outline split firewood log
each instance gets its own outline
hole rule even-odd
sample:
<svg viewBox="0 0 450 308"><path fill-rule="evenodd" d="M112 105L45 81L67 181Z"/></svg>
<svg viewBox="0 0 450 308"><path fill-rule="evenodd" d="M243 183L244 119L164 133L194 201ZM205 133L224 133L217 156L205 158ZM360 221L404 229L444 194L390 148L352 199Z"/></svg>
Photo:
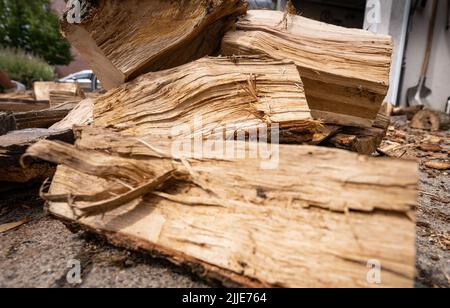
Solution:
<svg viewBox="0 0 450 308"><path fill-rule="evenodd" d="M243 286L262 287L377 287L367 279L368 265L381 264L382 286L413 287L415 267L415 237L414 206L416 202L417 166L414 162L363 157L344 151L320 147L280 145L276 169L261 169L262 159L248 155L253 143L237 142L232 146L244 150L244 159L235 157L188 159L171 156L170 142L149 135L141 140L114 131L90 127L85 129L76 146L44 141L29 148L24 163L32 156L60 164L49 191L43 191L42 196L50 202L50 211L53 215L105 236L116 245L155 252L178 264L186 264L201 271L205 275Z"/></svg>
<svg viewBox="0 0 450 308"><path fill-rule="evenodd" d="M104 88L109 89L116 87L147 72L161 70L177 66L216 52L219 47L221 38L226 31L233 27L237 16L246 12L246 3L241 0L202 0L180 1L154 0L81 0L82 11L81 24L69 23L66 17L62 23L63 33L73 46L77 48L83 58L92 68L101 81Z"/></svg>
<svg viewBox="0 0 450 308"><path fill-rule="evenodd" d="M351 29L330 25L302 17L274 11L250 11L240 19L237 25L237 31L231 31L227 33L222 42L221 55L232 55L265 54L278 59L289 59L294 61L298 67L303 80L307 99L315 118L320 118L326 123L371 128L388 91L390 67L392 52L392 39L388 36L376 35L365 30Z"/></svg>

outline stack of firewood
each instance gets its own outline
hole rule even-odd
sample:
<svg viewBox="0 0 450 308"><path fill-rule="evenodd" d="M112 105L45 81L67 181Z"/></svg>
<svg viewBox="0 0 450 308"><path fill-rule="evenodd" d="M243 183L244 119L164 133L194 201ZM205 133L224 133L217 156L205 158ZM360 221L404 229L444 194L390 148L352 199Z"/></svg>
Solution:
<svg viewBox="0 0 450 308"><path fill-rule="evenodd" d="M392 38L354 29L347 29L318 22L285 12L265 11L246 11L246 2L239 0L191 1L131 0L85 1L80 25L62 21L62 31L90 65L108 92L72 112L64 122L83 125L75 127L76 145L45 140L30 147L23 163L34 157L60 164L51 185L42 195L49 203L50 212L63 219L76 222L85 228L104 235L115 244L157 253L178 264L183 263L205 275L230 283L247 286L379 286L412 286L414 271L415 214L417 167L414 162L376 158L331 148L332 146L368 154L375 152L386 132L390 120L379 112L388 88L392 48ZM226 149L231 143L236 154L220 156L207 150L207 140L225 139ZM189 151L174 152L174 143L194 144ZM269 152L264 159L251 153L253 147L263 147ZM256 142L250 137L255 131L270 138ZM273 131L279 129L279 146L273 143ZM377 270L381 270L382 281L378 281Z"/></svg>

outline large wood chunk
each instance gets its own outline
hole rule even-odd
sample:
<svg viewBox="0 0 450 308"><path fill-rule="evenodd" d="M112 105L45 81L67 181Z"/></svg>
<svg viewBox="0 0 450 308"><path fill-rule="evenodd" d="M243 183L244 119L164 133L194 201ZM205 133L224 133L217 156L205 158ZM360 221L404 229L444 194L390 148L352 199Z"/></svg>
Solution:
<svg viewBox="0 0 450 308"><path fill-rule="evenodd" d="M276 123L281 128L281 141L306 142L314 140L314 134L322 128L319 122L313 120L304 94L303 85L296 66L290 63L257 57L241 58L211 58L207 57L182 66L164 71L149 73L111 91L97 99L94 106L94 125L101 127L113 127L127 134L135 136L158 135L162 138L192 138L200 134L206 138L213 135L225 134L229 137L240 133L245 134L264 125L269 129Z"/></svg>
<svg viewBox="0 0 450 308"><path fill-rule="evenodd" d="M134 249L141 249L157 253L178 264L188 264L204 275L245 286L262 287L413 287L415 265L415 236L414 209L417 191L417 164L409 161L371 158L340 150L319 147L282 145L279 149L280 156L277 168L263 170L260 158L235 158L213 159L209 158L180 160L170 156L170 146L163 140L156 140L147 146L135 139L90 128L90 132L83 135L76 147L59 143L44 141L31 147L26 154L60 164L49 192L43 195L50 201L50 210L54 215L106 236L112 243ZM381 286L371 281L370 266L381 266ZM126 156L125 150L136 151L138 146L142 152L140 156ZM244 150L251 147L250 143L237 142L233 145ZM108 145L107 151L93 151L102 145Z"/></svg>
<svg viewBox="0 0 450 308"><path fill-rule="evenodd" d="M111 89L146 72L160 70L174 67L213 53L217 51L223 34L233 26L237 16L246 12L246 3L241 0L202 0L180 1L154 0L101 0L97 1L83 0L82 4L83 10L81 24L71 24L64 20L61 26L66 37L93 69L105 89Z"/></svg>
<svg viewBox="0 0 450 308"><path fill-rule="evenodd" d="M307 99L314 117L323 119L327 123L348 126L366 127L371 128L388 90L389 78L392 50L392 39L388 36L376 35L364 30L351 29L330 25L298 16L284 14L280 12L259 10L261 11L249 11L237 24L237 31L230 31L223 39L221 51L222 55L263 54L268 55L277 59L291 59L297 64L303 80Z"/></svg>

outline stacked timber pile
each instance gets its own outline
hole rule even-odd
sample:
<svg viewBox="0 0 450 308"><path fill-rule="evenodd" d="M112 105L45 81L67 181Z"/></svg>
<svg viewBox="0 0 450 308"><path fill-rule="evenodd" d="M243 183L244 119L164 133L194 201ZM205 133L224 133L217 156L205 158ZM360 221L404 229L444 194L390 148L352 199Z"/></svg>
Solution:
<svg viewBox="0 0 450 308"><path fill-rule="evenodd" d="M31 158L39 158L59 165L50 186L42 190L42 197L49 202L49 209L55 216L105 236L114 244L156 253L178 264L187 264L202 274L234 285L275 287L330 286L377 286L377 275L371 276L369 266L381 266L382 286L413 286L415 247L415 209L417 190L417 166L414 162L365 156L329 147L333 146L370 154L376 150L390 121L379 112L387 91L392 44L391 39L359 30L345 29L278 12L262 11L245 12L245 1L197 1L123 0L83 1L81 24L62 24L67 39L75 45L109 91L97 99L84 101L60 123L61 127L75 126L75 145L45 140L31 146L21 162L26 166Z"/></svg>

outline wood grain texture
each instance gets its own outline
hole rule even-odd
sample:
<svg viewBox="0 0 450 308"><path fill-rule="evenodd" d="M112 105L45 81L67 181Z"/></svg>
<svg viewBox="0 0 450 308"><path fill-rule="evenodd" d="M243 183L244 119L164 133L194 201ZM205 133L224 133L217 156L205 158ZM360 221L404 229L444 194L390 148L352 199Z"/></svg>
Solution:
<svg viewBox="0 0 450 308"><path fill-rule="evenodd" d="M51 126L50 129L56 130L73 129L74 126L85 126L93 123L93 107L95 99L91 98L87 98L78 103L69 113L65 118Z"/></svg>
<svg viewBox="0 0 450 308"><path fill-rule="evenodd" d="M290 59L296 63L303 79L307 98L313 113L314 117L323 119L327 123L348 126L371 127L375 118L388 91L389 75L392 52L392 39L387 36L376 35L364 30L350 29L330 25L298 16L284 14L280 12L259 10L261 11L249 11L237 24L237 31L231 31L227 33L222 42L221 55L264 54L279 59Z"/></svg>
<svg viewBox="0 0 450 308"><path fill-rule="evenodd" d="M299 142L311 141L317 131L321 129L320 123L313 120L305 97L302 82L295 65L279 61L255 57L231 58L224 57L218 58L207 57L179 67L164 71L149 73L111 91L97 99L94 106L94 122L97 127L113 127L129 135L138 136L153 134L166 138L193 138L199 134L205 138L224 133L228 136L247 132L266 124L266 130L274 124L278 124L282 130L281 139Z"/></svg>
<svg viewBox="0 0 450 308"><path fill-rule="evenodd" d="M395 160L375 159L335 149L306 146L280 146L280 166L272 170L261 170L261 159L215 159L189 160L189 167L173 157L164 157L147 148L147 155L133 158L122 152L121 157L107 153L119 153L125 144L139 144L135 138L117 137L115 142L103 141L110 146L107 152L95 150L102 135L92 131L82 136L76 147L59 143L44 141L31 147L26 154L61 164L50 188L50 211L58 217L79 223L89 229L107 236L113 243L136 249L145 249L164 255L175 263L182 263L205 269L202 274L247 286L290 287L378 287L367 283L367 260L377 259L382 265L382 286L411 287L413 283L415 251L414 205L416 201L417 167L414 162ZM75 214L79 214L90 205L122 195L173 170L189 176L171 178L146 194L103 214L77 220ZM164 151L164 141L151 144ZM238 147L247 147L249 143L238 143Z"/></svg>
<svg viewBox="0 0 450 308"><path fill-rule="evenodd" d="M83 19L80 25L70 24L64 21L62 25L63 31L66 37L93 69L106 89L111 89L146 72L155 71L174 67L216 52L219 47L222 35L234 25L236 17L246 12L246 3L241 0L203 0L181 1L151 0L101 0L96 2L83 0L83 5L91 3L83 13Z"/></svg>

